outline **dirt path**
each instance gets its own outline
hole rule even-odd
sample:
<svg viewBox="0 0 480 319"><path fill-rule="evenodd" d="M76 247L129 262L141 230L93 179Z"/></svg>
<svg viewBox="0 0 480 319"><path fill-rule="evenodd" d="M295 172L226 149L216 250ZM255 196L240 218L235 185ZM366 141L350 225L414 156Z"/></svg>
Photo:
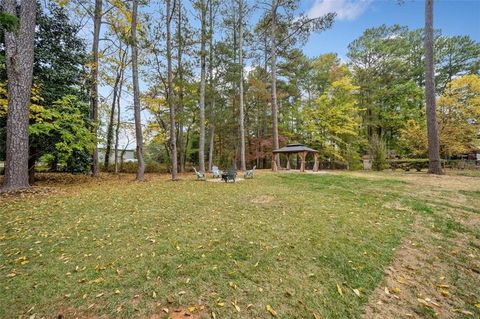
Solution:
<svg viewBox="0 0 480 319"><path fill-rule="evenodd" d="M385 271L385 278L372 294L365 308L363 319L408 318L480 318L480 179L460 176L447 176L435 177L424 175L411 175L395 176L383 175L363 175L368 178L393 178L408 181L407 191L424 200L431 209L429 214L417 212L411 233L404 239L395 254L393 261ZM445 192L449 194L450 200L446 200Z"/></svg>

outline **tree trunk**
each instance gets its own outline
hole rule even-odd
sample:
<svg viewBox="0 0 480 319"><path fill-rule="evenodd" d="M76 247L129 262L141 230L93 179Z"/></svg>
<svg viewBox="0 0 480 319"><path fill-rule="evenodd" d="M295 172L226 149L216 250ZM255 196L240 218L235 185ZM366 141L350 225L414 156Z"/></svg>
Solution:
<svg viewBox="0 0 480 319"><path fill-rule="evenodd" d="M121 121L121 98L123 87L124 80L124 76L126 65L126 59L128 47L127 47L124 52L121 72L121 76L117 98L117 121L115 131L115 159L114 170L115 174L119 173L118 161L119 143L119 137Z"/></svg>
<svg viewBox="0 0 480 319"><path fill-rule="evenodd" d="M199 144L199 169L201 172L205 172L205 107L205 97L206 75L206 51L205 47L206 45L206 9L205 0L201 0L201 47L200 54L201 68L200 91L200 98L199 127L200 131Z"/></svg>
<svg viewBox="0 0 480 319"><path fill-rule="evenodd" d="M216 100L214 83L213 69L214 61L213 63L214 56L213 35L214 31L213 26L214 15L213 10L213 2L214 1L210 0L209 5L209 68L209 74L210 96L210 101L209 124L209 146L208 165L208 169L211 173L214 163L213 162L214 149L215 119L215 98Z"/></svg>
<svg viewBox="0 0 480 319"><path fill-rule="evenodd" d="M95 0L94 23L94 29L92 49L92 54L93 60L91 72L91 80L92 84L91 91L91 109L92 129L95 138L95 142L92 159L92 175L96 178L99 174L98 151L97 139L98 123L99 119L98 114L98 106L99 102L98 93L98 76L99 54L99 44L101 23L102 13L102 0Z"/></svg>
<svg viewBox="0 0 480 319"><path fill-rule="evenodd" d="M166 35L167 57L167 69L168 84L167 101L169 106L170 114L170 132L171 146L172 180L177 180L177 151L175 125L175 111L173 103L173 73L172 69L171 38L171 21L173 14L171 6L171 0L166 0L166 8L167 12L166 16L167 20L166 25Z"/></svg>
<svg viewBox="0 0 480 319"><path fill-rule="evenodd" d="M5 173L2 191L10 191L17 190L29 187L28 161L29 157L29 112L31 97L31 91L33 72L35 24L37 4L35 0L23 0L21 4L20 13L20 21L19 30L12 32L5 32L5 40L6 62L8 82L8 104L7 127L6 154ZM3 3L3 8L6 13L16 16L17 8L15 0L5 0Z"/></svg>
<svg viewBox="0 0 480 319"><path fill-rule="evenodd" d="M178 109L181 117L178 124L178 144L179 170L182 174L185 170L185 156L186 146L184 140L184 130L183 121L184 121L182 116L184 111L184 86L183 69L182 58L184 46L183 47L182 28L182 5L181 0L178 0L177 5L178 14L177 27L177 59L178 75L179 83L178 104L179 102Z"/></svg>
<svg viewBox="0 0 480 319"><path fill-rule="evenodd" d="M239 92L240 96L239 115L239 120L240 142L240 160L241 164L240 167L241 171L246 171L245 150L245 138L244 115L244 97L243 86L244 76L243 53L243 1L241 0L239 2L240 11L239 12L239 59L240 69Z"/></svg>
<svg viewBox="0 0 480 319"><path fill-rule="evenodd" d="M271 59L272 93L272 99L271 103L272 109L272 137L273 141L272 145L273 149L279 149L278 123L278 107L277 103L276 70L276 29L277 0L272 0L271 25ZM277 156L276 161L277 166L281 166Z"/></svg>
<svg viewBox="0 0 480 319"><path fill-rule="evenodd" d="M425 88L428 140L429 169L428 172L432 174L443 174L441 167L439 150L438 127L436 116L435 89L434 76L434 59L433 36L433 0L425 0L425 38L424 42L425 50Z"/></svg>
<svg viewBox="0 0 480 319"><path fill-rule="evenodd" d="M117 98L119 82L121 77L120 70L117 70L117 73L113 89L113 95L108 126L107 131L107 139L106 143L105 152L104 167L106 171L108 171L110 162L110 158L111 148L113 142L114 126L115 113Z"/></svg>
<svg viewBox="0 0 480 319"><path fill-rule="evenodd" d="M137 170L136 179L138 181L144 181L144 172L145 166L143 158L143 136L141 118L140 94L139 90L138 67L138 51L136 35L137 31L137 22L138 0L133 0L132 18L131 25L132 56L132 76L133 84L134 106L135 129L136 133L136 144L138 166Z"/></svg>

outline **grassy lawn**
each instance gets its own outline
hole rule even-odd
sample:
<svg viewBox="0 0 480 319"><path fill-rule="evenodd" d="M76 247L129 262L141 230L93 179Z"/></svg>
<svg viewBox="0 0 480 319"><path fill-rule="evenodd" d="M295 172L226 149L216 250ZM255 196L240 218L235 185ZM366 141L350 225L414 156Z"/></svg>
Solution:
<svg viewBox="0 0 480 319"><path fill-rule="evenodd" d="M275 314L278 318L359 318L369 297L383 280L385 267L389 265L403 237L409 235L416 213L438 221L439 234L447 236L453 232L470 231L454 221L448 222L431 209L428 202L439 207L461 192L444 191L444 198L427 192L411 193L411 182L394 175L365 176L347 174L279 174L261 173L256 179L232 184L201 182L186 179L173 183L162 177L150 176L146 183L131 183L131 175L122 178L108 177L98 181L62 187L51 187L51 192L4 199L0 203L0 318L9 318L32 315L52 317L60 314L84 317L104 314L112 318L146 317L167 318L177 309L207 318L247 318L268 318ZM479 191L462 191L467 201L480 202ZM465 288L468 295L474 287L467 284Z"/></svg>

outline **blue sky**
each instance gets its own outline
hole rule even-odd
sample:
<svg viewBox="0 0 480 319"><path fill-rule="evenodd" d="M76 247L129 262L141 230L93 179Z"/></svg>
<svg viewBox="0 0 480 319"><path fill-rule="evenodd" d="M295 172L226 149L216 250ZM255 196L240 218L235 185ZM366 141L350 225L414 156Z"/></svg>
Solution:
<svg viewBox="0 0 480 319"><path fill-rule="evenodd" d="M341 58L345 58L348 44L360 36L365 29L383 24L389 25L398 24L414 29L424 27L424 0L405 0L402 5L398 5L397 0L302 0L301 10L311 16L315 16L332 10L337 12L337 18L333 27L321 33L312 35L304 48L304 52L309 56L315 56L329 52L337 52ZM434 4L434 27L441 30L444 35L467 35L480 42L480 0L436 0Z"/></svg>

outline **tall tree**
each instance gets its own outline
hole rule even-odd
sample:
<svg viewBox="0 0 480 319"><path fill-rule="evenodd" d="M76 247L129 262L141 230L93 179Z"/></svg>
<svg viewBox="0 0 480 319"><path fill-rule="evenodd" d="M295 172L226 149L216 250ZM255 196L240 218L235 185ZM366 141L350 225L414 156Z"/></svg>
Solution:
<svg viewBox="0 0 480 319"><path fill-rule="evenodd" d="M271 78L272 84L271 91L272 125L272 149L279 149L278 122L278 116L277 93L277 67L276 63L277 39L277 16L278 4L277 0L272 0L271 17L270 23L271 25L271 53ZM277 161L276 166L280 166L279 159L277 156Z"/></svg>
<svg viewBox="0 0 480 319"><path fill-rule="evenodd" d="M138 65L137 21L138 15L138 0L133 0L132 14L131 21L131 31L132 53L132 76L133 84L134 106L135 131L136 139L136 147L138 163L136 178L137 181L144 181L144 174L145 166L143 156L143 136L141 118L140 91L139 93Z"/></svg>
<svg viewBox="0 0 480 319"><path fill-rule="evenodd" d="M272 130L272 145L273 149L279 148L278 115L277 77L277 51L281 52L286 50L287 48L307 39L311 32L318 32L330 28L334 21L335 13L328 13L320 17L314 18L310 18L303 14L298 15L296 12L299 6L299 0L272 0L264 18L259 22L270 27L270 50L271 84ZM279 13L281 8L283 8L283 13Z"/></svg>
<svg viewBox="0 0 480 319"><path fill-rule="evenodd" d="M93 132L96 137L97 135L99 115L98 108L99 103L98 82L99 47L100 34L102 15L102 0L95 0L95 5L93 21L94 21L94 28L92 50L92 58L91 79L92 83L91 92L91 113L93 124ZM98 153L98 147L96 142L95 144L92 160L92 176L99 176Z"/></svg>
<svg viewBox="0 0 480 319"><path fill-rule="evenodd" d="M240 102L239 109L239 120L240 142L240 152L241 170L244 171L246 170L245 152L245 132L244 109L244 73L243 50L243 15L244 11L243 4L243 0L239 0L239 60L240 68L239 91L239 98Z"/></svg>
<svg viewBox="0 0 480 319"><path fill-rule="evenodd" d="M110 157L112 146L114 140L115 112L117 108L117 103L119 100L118 96L119 96L120 85L123 75L124 69L126 65L127 51L122 48L121 42L118 50L119 56L117 61L118 63L117 67L115 71L115 78L113 86L113 94L108 125L107 130L107 137L105 151L104 167L107 171L110 163Z"/></svg>
<svg viewBox="0 0 480 319"><path fill-rule="evenodd" d="M8 102L7 135L5 177L3 186L3 190L7 191L16 190L29 187L28 172L29 130L29 111L33 73L34 53L35 21L36 17L37 5L36 0L23 0L20 9L20 21L18 30L6 30L5 37L6 60L8 83ZM17 7L16 1L12 0L3 0L3 9L6 14L16 17Z"/></svg>
<svg viewBox="0 0 480 319"><path fill-rule="evenodd" d="M424 42L425 52L425 88L426 108L428 139L428 145L429 167L428 172L432 174L443 174L440 161L440 149L438 135L438 126L436 116L435 91L434 67L433 28L433 0L425 0L425 38Z"/></svg>
<svg viewBox="0 0 480 319"><path fill-rule="evenodd" d="M171 0L166 0L166 36L167 58L167 92L167 101L170 113L170 138L171 148L172 180L177 180L177 150L175 116L175 109L173 103L173 76L172 65L171 32L171 21L173 16L173 12L171 4Z"/></svg>
<svg viewBox="0 0 480 319"><path fill-rule="evenodd" d="M209 122L209 144L208 151L209 149L208 160L208 170L212 172L213 162L214 149L215 129L215 112L216 92L214 82L214 75L213 71L214 61L214 46L213 42L214 34L214 1L210 0L209 3L209 67L209 77L210 99Z"/></svg>
<svg viewBox="0 0 480 319"><path fill-rule="evenodd" d="M177 61L178 83L178 111L181 116L184 111L184 68L182 60L185 46L184 44L185 42L183 38L182 31L183 26L182 21L182 11L183 9L181 0L177 0L176 8L177 12L176 30L177 46ZM184 140L184 122L182 118L178 124L178 138L177 145L178 143L179 163L178 168L182 174L185 170L185 154L186 146Z"/></svg>
<svg viewBox="0 0 480 319"><path fill-rule="evenodd" d="M207 13L207 9L205 0L200 0L200 14L201 18L200 61L200 81L199 116L199 128L200 132L199 143L199 170L205 173L205 99L206 77L206 52L207 30L207 21L206 17Z"/></svg>

